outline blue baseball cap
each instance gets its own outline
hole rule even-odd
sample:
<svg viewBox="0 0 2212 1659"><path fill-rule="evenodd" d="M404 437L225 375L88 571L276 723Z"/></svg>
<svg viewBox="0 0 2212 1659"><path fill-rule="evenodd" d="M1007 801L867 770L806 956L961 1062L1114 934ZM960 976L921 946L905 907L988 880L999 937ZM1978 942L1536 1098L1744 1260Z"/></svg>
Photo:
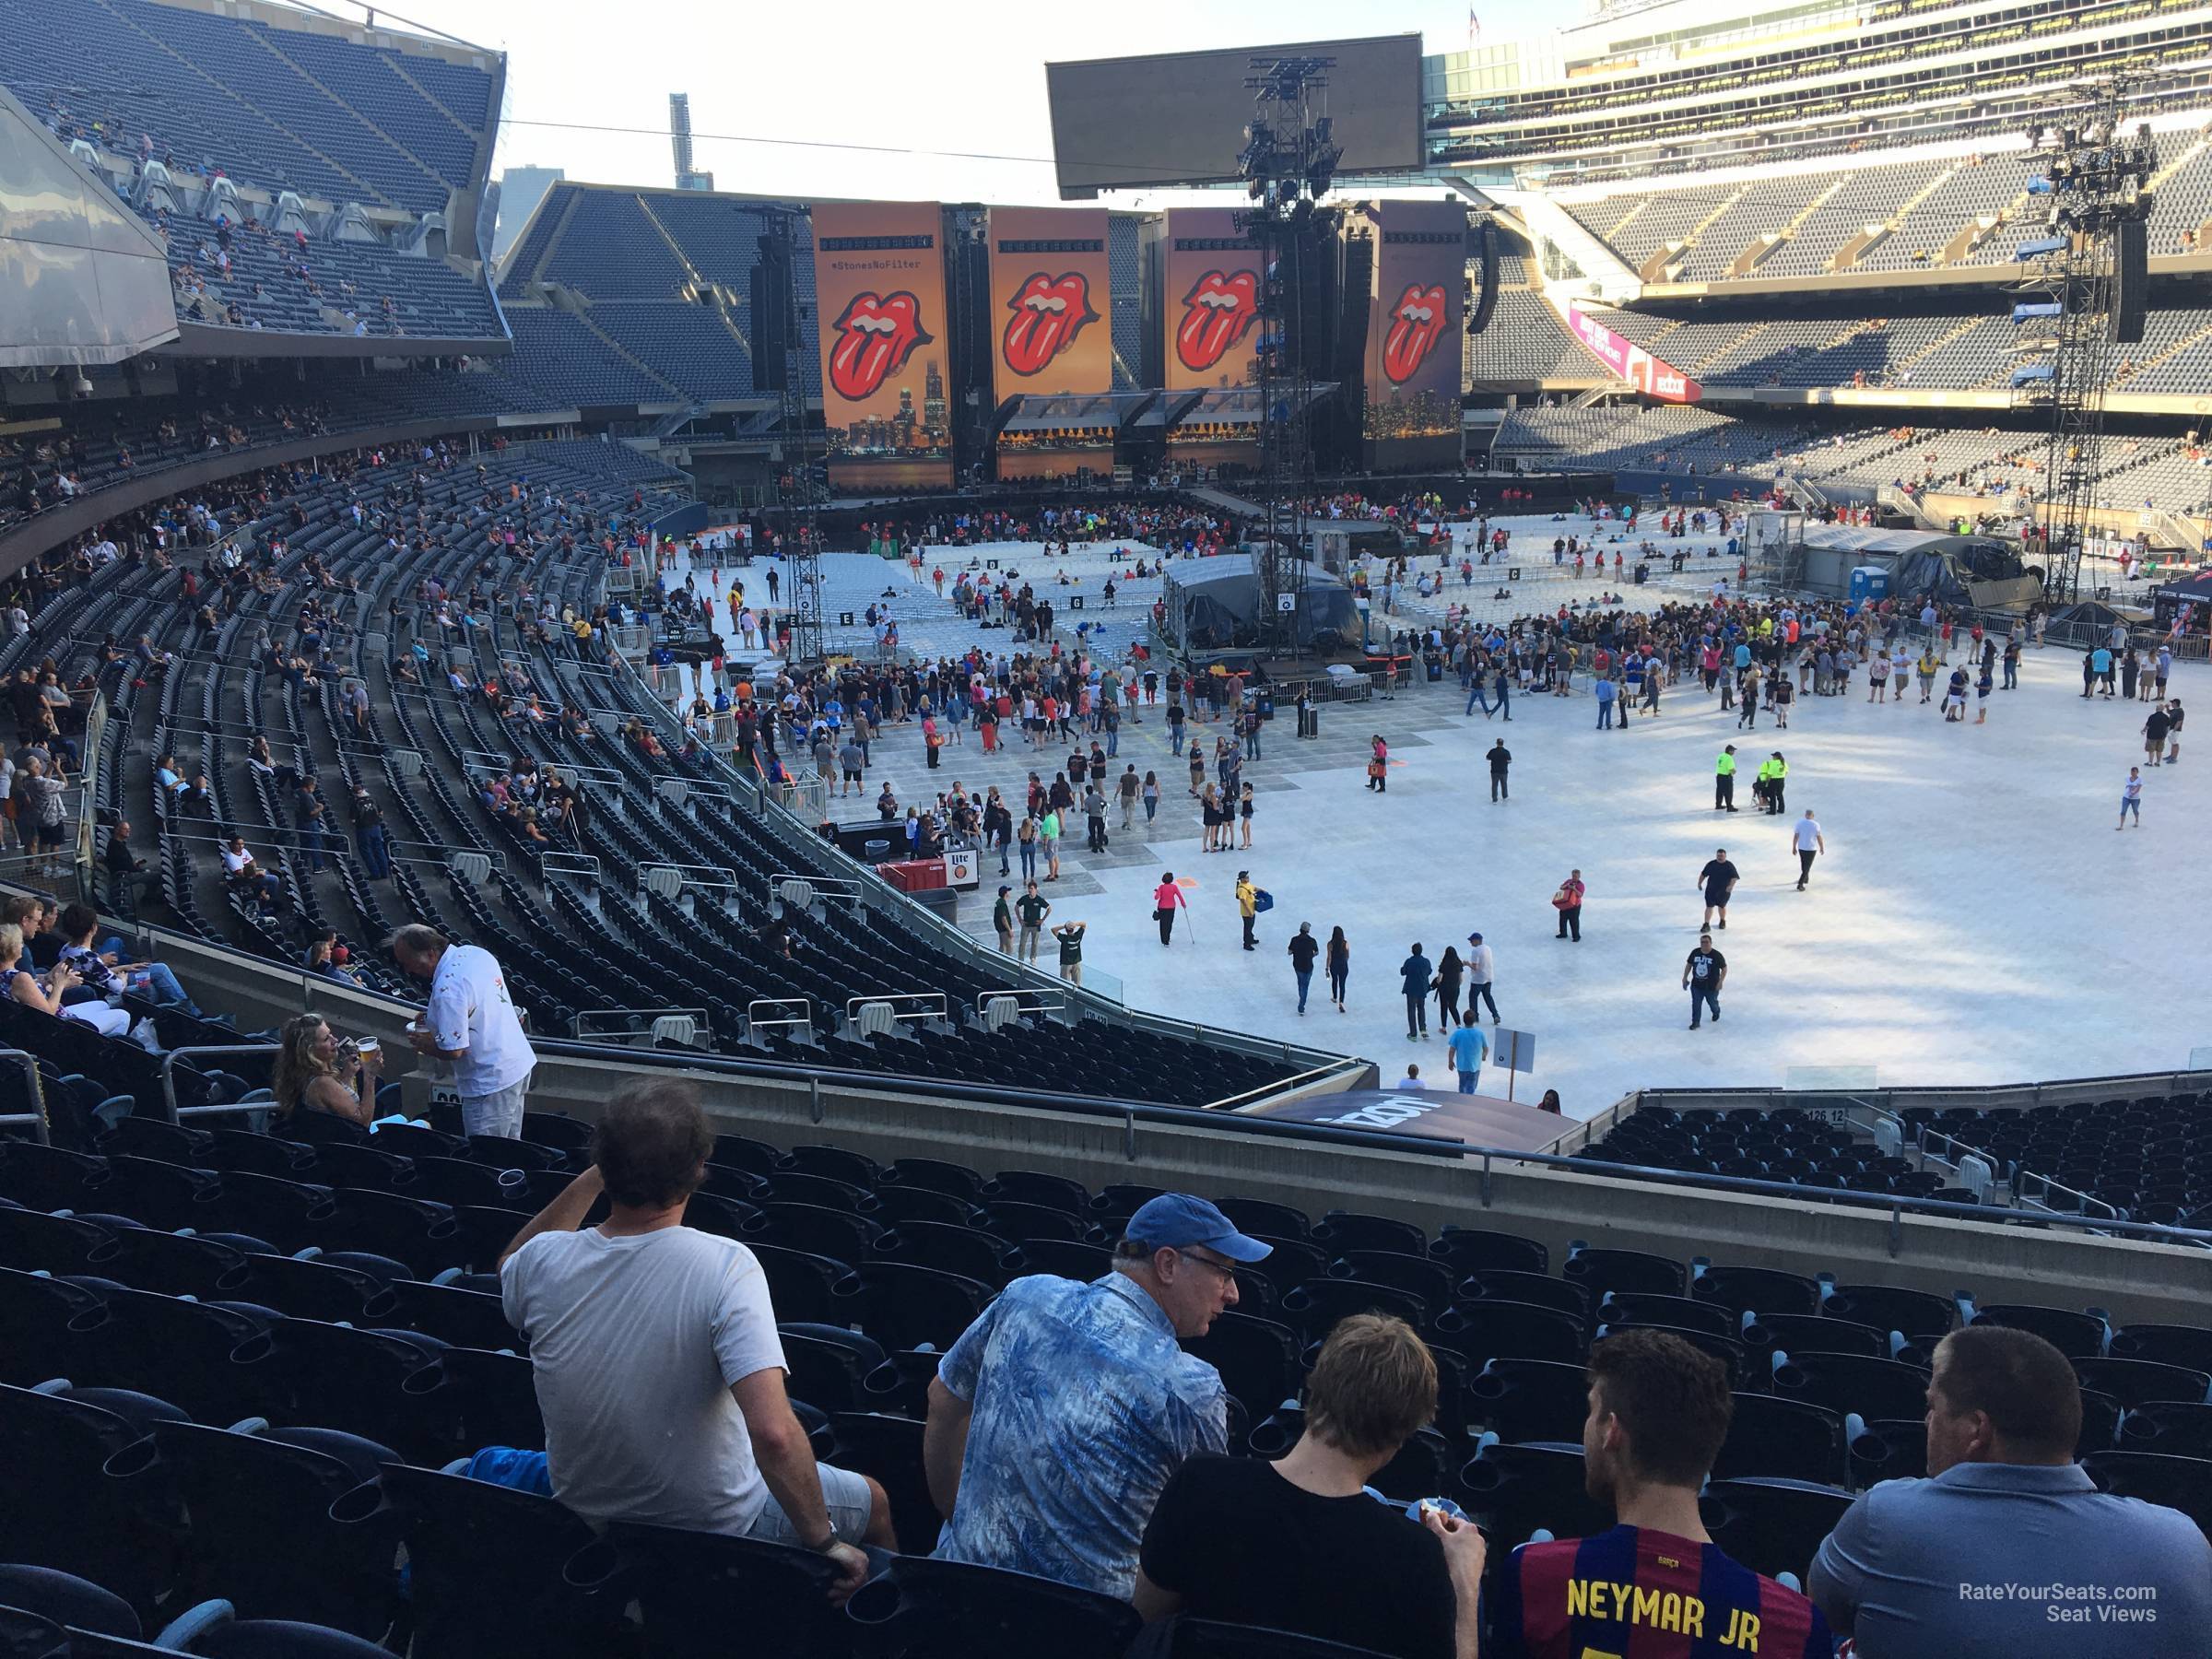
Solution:
<svg viewBox="0 0 2212 1659"><path fill-rule="evenodd" d="M1132 1215L1124 1230L1125 1239L1157 1249L1162 1247L1183 1249L1194 1245L1204 1246L1239 1263L1257 1263L1271 1253L1271 1246L1241 1233L1218 1207L1207 1201L1189 1194L1167 1194L1147 1201Z"/></svg>

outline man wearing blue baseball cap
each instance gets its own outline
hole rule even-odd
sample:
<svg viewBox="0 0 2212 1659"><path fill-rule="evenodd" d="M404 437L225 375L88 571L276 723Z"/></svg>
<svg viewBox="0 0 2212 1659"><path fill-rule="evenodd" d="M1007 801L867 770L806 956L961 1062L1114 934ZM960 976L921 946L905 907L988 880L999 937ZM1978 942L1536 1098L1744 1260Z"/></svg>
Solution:
<svg viewBox="0 0 2212 1659"><path fill-rule="evenodd" d="M938 1558L1028 1572L1126 1599L1133 1592L1142 1535L1159 1494L1185 1458L1226 1450L1226 1394L1216 1369L1181 1349L1180 1340L1202 1335L1238 1299L1235 1268L1265 1259L1270 1247L1241 1233L1214 1204L1187 1194L1163 1194L1144 1204L1127 1221L1110 1273L1088 1283L1040 1275L1016 1279L951 1347L931 1385L923 1455L931 1497L947 1520L935 1549Z"/></svg>

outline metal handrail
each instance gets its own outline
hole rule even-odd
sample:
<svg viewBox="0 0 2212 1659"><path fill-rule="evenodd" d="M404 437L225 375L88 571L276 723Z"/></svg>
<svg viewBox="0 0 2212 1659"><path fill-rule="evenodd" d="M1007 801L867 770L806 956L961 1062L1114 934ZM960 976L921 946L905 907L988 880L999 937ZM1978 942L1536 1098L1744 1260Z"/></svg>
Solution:
<svg viewBox="0 0 2212 1659"><path fill-rule="evenodd" d="M757 1029L776 1029L791 1027L811 1028L813 1023L811 1000L804 997L754 999L747 1004L746 1021L747 1031ZM799 1016L764 1019L758 1017L757 1011L764 1008L774 1009L799 1009Z"/></svg>
<svg viewBox="0 0 2212 1659"><path fill-rule="evenodd" d="M987 1013L990 1005L1002 999L1011 1000L1016 1003L1018 1012L1060 1012L1067 1006L1067 999L1064 994L1041 988L1006 987L977 994L974 1000L978 1014Z"/></svg>
<svg viewBox="0 0 2212 1659"><path fill-rule="evenodd" d="M208 1115L251 1110L236 1103L180 1108L177 1100L173 1068L179 1061L187 1057L252 1053L273 1054L281 1051L281 1043L265 1042L220 1045L186 1046L166 1051L162 1056L161 1079L163 1097L169 1121L177 1124L186 1115Z"/></svg>
<svg viewBox="0 0 2212 1659"><path fill-rule="evenodd" d="M949 1011L947 997L942 993L891 993L860 995L848 998L845 1006L847 1022L857 1025L858 1011L868 1004L881 1005L891 1010L891 1018L899 1022L947 1018Z"/></svg>
<svg viewBox="0 0 2212 1659"><path fill-rule="evenodd" d="M1312 1068L1206 1104L1202 1110L1212 1112L1234 1112L1244 1104L1339 1074L1342 1070L1341 1063Z"/></svg>
<svg viewBox="0 0 2212 1659"><path fill-rule="evenodd" d="M42 1145L51 1145L51 1129L37 1057L20 1049L0 1048L0 1060L19 1063L25 1070L30 1098L36 1108L34 1112L0 1114L0 1126L28 1126L33 1129L38 1142Z"/></svg>

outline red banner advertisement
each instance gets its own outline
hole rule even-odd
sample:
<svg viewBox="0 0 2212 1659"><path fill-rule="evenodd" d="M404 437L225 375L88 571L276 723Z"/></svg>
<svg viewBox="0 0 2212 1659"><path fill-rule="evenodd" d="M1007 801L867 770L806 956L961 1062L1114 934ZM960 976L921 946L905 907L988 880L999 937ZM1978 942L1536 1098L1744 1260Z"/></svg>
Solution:
<svg viewBox="0 0 2212 1659"><path fill-rule="evenodd" d="M1570 327L1585 347L1600 359L1613 374L1653 398L1668 403L1693 403L1701 399L1701 387L1679 370L1651 354L1647 349L1612 332L1571 304L1566 312Z"/></svg>
<svg viewBox="0 0 2212 1659"><path fill-rule="evenodd" d="M1460 429L1467 229L1465 206L1447 202L1384 201L1372 211L1373 238L1366 365L1364 435L1371 441L1456 439Z"/></svg>
<svg viewBox="0 0 2212 1659"><path fill-rule="evenodd" d="M1264 253L1237 225L1238 210L1228 208L1186 208L1168 213L1160 294L1165 336L1165 384L1171 391L1242 385L1255 382Z"/></svg>
<svg viewBox="0 0 2212 1659"><path fill-rule="evenodd" d="M1112 391L1111 295L1107 249L1108 214L1104 209L992 207L988 218L995 397L1105 393Z"/></svg>
<svg viewBox="0 0 2212 1659"><path fill-rule="evenodd" d="M947 382L947 334L941 209L935 203L818 204L812 215L830 482L833 489L948 486L953 473Z"/></svg>

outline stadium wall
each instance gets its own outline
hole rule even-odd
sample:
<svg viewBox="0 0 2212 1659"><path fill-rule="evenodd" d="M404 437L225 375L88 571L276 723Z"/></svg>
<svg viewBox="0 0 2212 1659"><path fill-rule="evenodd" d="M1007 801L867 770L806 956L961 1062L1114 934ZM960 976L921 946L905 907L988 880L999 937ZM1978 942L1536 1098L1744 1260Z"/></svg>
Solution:
<svg viewBox="0 0 2212 1659"><path fill-rule="evenodd" d="M2103 1306L2121 1323L2191 1322L2202 1316L2203 1253L2052 1228L2030 1237L2012 1228L1849 1205L1815 1204L1599 1176L1497 1159L1477 1163L1430 1143L1418 1152L1383 1149L1391 1137L1314 1136L1285 1125L1167 1122L1168 1113L1081 1111L1076 1104L991 1105L943 1094L690 1067L718 1128L784 1144L829 1139L887 1162L904 1156L946 1159L985 1169L1027 1168L1069 1176L1095 1188L1121 1180L1288 1202L1316 1215L1335 1207L1406 1218L1435 1233L1447 1224L1509 1230L1542 1240L1559 1261L1572 1241L1808 1273L1832 1271L1847 1282L1893 1282L1904 1275L1971 1288L1983 1300ZM201 996L238 1012L241 1027L274 1024L306 1008L324 1009L405 1059L407 1007L160 930L158 951ZM575 1044L547 1044L533 1081L531 1106L591 1122L622 1082L652 1063L641 1053L582 1054ZM400 1077L412 1111L428 1107L432 1078L419 1070Z"/></svg>
<svg viewBox="0 0 2212 1659"><path fill-rule="evenodd" d="M1691 1254L1806 1274L1832 1271L1847 1282L1890 1282L1904 1275L1971 1288L1983 1300L2108 1308L2120 1322L2189 1322L2202 1315L2201 1252L2051 1230L2030 1241L2009 1227L1671 1186L1494 1159L1487 1169L1457 1156L1392 1151L1333 1142L1085 1113L1059 1107L992 1107L911 1093L700 1074L697 1079L717 1127L784 1144L829 1137L885 1162L907 1156L948 1159L985 1169L1027 1168L1065 1175L1096 1187L1120 1181L1288 1202L1317 1217L1332 1207L1403 1218L1435 1234L1447 1224L1502 1230L1541 1239L1560 1261L1571 1241L1647 1251L1682 1261ZM543 1060L533 1082L532 1107L591 1119L635 1063L559 1056Z"/></svg>

